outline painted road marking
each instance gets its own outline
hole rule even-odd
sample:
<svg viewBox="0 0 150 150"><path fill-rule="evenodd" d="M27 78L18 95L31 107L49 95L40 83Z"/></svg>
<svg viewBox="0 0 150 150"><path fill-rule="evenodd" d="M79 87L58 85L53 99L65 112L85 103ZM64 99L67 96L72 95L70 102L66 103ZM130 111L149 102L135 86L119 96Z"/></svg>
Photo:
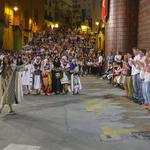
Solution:
<svg viewBox="0 0 150 150"><path fill-rule="evenodd" d="M9 146L3 149L4 150L40 150L40 148L41 147L37 146L23 145L11 144Z"/></svg>
<svg viewBox="0 0 150 150"><path fill-rule="evenodd" d="M80 100L85 103L88 104L107 104L116 105L120 105L120 103L114 102L113 103L111 102L107 103L106 102L107 99L107 102L110 101L112 101L112 99L99 98L87 99L81 98Z"/></svg>
<svg viewBox="0 0 150 150"><path fill-rule="evenodd" d="M86 111L91 111L91 112L102 109L119 109L123 107L120 106L116 106L120 104L116 103L107 103L104 101L108 100L106 101L111 101L111 99L97 98L87 99L81 98L83 99L79 99L86 104L90 105L84 109L86 109Z"/></svg>
<svg viewBox="0 0 150 150"><path fill-rule="evenodd" d="M81 101L87 104L91 104L100 103L101 100L103 100L99 98L87 99L82 99L84 98L80 99Z"/></svg>
<svg viewBox="0 0 150 150"><path fill-rule="evenodd" d="M144 129L146 128L126 128L116 129L110 128L106 126L102 126L104 127L101 127L101 131L102 131L104 135L121 135L130 134L132 132L146 131L150 131L150 127L148 130L148 128Z"/></svg>
<svg viewBox="0 0 150 150"><path fill-rule="evenodd" d="M93 112L94 111L102 109L119 109L123 107L110 105L105 106L107 105L102 105L94 104L96 105L92 105L85 108L87 109L85 110Z"/></svg>
<svg viewBox="0 0 150 150"><path fill-rule="evenodd" d="M97 98L87 99L81 98L80 100L85 103L88 104L92 104L103 103L103 101L107 100L111 100L111 99Z"/></svg>

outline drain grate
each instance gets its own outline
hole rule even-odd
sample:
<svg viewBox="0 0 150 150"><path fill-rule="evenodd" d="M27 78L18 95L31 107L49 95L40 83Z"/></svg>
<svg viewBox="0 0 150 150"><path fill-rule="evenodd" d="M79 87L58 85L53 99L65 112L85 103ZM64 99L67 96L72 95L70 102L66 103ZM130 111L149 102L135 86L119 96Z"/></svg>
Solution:
<svg viewBox="0 0 150 150"><path fill-rule="evenodd" d="M144 140L150 140L150 131L145 131L141 132L133 132L132 131L131 136L137 139Z"/></svg>

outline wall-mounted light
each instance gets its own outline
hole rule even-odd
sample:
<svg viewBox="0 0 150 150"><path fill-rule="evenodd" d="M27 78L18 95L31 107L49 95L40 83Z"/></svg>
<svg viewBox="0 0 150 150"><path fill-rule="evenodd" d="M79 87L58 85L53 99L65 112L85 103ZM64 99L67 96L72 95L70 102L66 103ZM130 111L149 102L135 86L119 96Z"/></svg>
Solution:
<svg viewBox="0 0 150 150"><path fill-rule="evenodd" d="M18 11L18 7L16 6L14 6L13 9L14 11Z"/></svg>

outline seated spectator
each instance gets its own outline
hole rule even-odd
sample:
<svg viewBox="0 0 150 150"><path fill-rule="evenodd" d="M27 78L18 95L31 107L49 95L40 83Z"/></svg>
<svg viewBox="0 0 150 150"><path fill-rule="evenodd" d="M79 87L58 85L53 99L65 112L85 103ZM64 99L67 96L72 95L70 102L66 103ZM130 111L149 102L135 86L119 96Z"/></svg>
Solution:
<svg viewBox="0 0 150 150"><path fill-rule="evenodd" d="M121 64L119 63L114 62L113 67L113 82L115 87L120 85L121 79L121 70L122 72Z"/></svg>
<svg viewBox="0 0 150 150"><path fill-rule="evenodd" d="M114 61L118 63L121 63L122 61L122 57L121 52L117 51L117 53L114 58Z"/></svg>
<svg viewBox="0 0 150 150"><path fill-rule="evenodd" d="M111 84L112 80L113 74L112 75L113 71L113 68L111 64L110 63L107 69L102 78L104 79L108 79L110 82Z"/></svg>
<svg viewBox="0 0 150 150"><path fill-rule="evenodd" d="M114 59L113 53L111 52L108 54L107 61L109 67L109 64L112 64Z"/></svg>

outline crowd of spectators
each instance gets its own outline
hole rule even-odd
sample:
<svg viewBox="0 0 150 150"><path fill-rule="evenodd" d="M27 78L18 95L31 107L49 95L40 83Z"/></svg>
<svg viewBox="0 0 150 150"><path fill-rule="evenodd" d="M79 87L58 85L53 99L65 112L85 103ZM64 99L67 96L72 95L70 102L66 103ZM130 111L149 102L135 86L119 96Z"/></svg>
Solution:
<svg viewBox="0 0 150 150"><path fill-rule="evenodd" d="M125 90L125 96L129 98L134 102L140 104L140 105L143 104L145 108L150 110L150 51L143 48L133 48L133 49L132 53L127 53L124 55L120 53L122 52L118 52L114 55L111 51L109 54L107 58L107 69L103 76L103 78L105 78L109 80L115 87L119 86Z"/></svg>

